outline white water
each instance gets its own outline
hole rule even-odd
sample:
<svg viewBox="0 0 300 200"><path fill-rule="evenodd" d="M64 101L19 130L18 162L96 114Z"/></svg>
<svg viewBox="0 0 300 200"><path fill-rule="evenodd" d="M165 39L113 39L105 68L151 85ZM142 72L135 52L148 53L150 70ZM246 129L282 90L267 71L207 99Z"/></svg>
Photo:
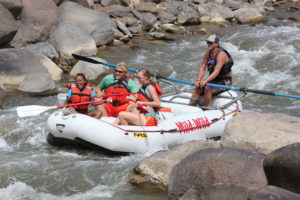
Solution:
<svg viewBox="0 0 300 200"><path fill-rule="evenodd" d="M33 97L17 94L7 98L0 113L0 195L1 199L61 199L65 200L74 199L106 199L131 199L135 200L140 199L146 200L167 199L165 194L138 190L126 183L127 173L143 158L148 157L152 153L113 157L94 152L69 148L56 148L47 144L46 139L47 133L44 128L49 111L39 116L19 119L16 114L16 106L36 104L50 106L58 104L56 96L44 97ZM222 46L232 54L235 64L233 68L234 76L234 86L300 95L300 59L299 55L300 47L300 30L299 25L272 27L261 25L254 27L240 26L236 28L223 29L219 34ZM148 67L153 71L190 81L194 81L203 54L206 49L205 36L185 36L179 38L176 42L160 45L142 43L132 51L125 51L120 47L112 61L110 50L101 53L108 62L115 63L122 61L129 63L131 67L140 66ZM245 108L250 111L277 112L288 114L300 117L300 100L249 93L242 101ZM177 84L180 88L190 88L186 85ZM171 88L164 88L167 92Z"/></svg>

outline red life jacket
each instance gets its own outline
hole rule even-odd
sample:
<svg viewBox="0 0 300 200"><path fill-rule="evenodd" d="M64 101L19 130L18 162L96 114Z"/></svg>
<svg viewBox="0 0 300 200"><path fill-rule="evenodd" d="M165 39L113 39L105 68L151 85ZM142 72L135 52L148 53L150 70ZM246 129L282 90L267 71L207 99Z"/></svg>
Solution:
<svg viewBox="0 0 300 200"><path fill-rule="evenodd" d="M104 91L106 95L113 94L119 94L130 93L130 91L128 87L128 78L126 78L126 79L122 81L116 80L113 83L108 86L104 88L102 88ZM121 95L119 96L111 96L113 103L112 101L113 106L119 106L128 103L128 102L125 95Z"/></svg>
<svg viewBox="0 0 300 200"><path fill-rule="evenodd" d="M85 87L82 91L76 86L77 85L73 83L69 86L71 87L72 94L70 98L70 103L80 103L84 102L91 101L91 95L90 97L92 90L91 88L87 83ZM85 105L73 106L76 111L84 114L88 112L88 104Z"/></svg>
<svg viewBox="0 0 300 200"><path fill-rule="evenodd" d="M138 92L137 100L147 102L151 102L154 100L149 96L149 92L147 90L148 86L152 85L155 89L158 95L159 98L162 94L162 91L158 83L156 82L151 82L153 83L149 83L142 87ZM148 111L142 108L140 110L141 113L147 113ZM156 113L159 109L159 107L153 107L153 108Z"/></svg>

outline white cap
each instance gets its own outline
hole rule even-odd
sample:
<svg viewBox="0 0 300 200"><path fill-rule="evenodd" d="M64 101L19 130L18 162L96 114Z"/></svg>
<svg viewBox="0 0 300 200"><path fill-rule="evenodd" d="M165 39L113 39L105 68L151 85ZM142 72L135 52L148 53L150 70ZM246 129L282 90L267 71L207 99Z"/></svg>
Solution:
<svg viewBox="0 0 300 200"><path fill-rule="evenodd" d="M212 35L211 35L208 37L206 41L209 42L213 42L211 43L215 42L219 42L219 38L214 34Z"/></svg>

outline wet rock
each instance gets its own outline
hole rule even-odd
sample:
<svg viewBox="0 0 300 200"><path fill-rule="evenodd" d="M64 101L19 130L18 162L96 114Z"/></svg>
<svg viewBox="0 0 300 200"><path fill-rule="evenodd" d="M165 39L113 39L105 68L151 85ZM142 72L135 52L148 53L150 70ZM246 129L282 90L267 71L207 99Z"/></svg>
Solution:
<svg viewBox="0 0 300 200"><path fill-rule="evenodd" d="M278 187L274 186L266 186L264 187L259 189L252 192L250 192L248 199L249 200L298 200L300 199L300 195L296 194Z"/></svg>
<svg viewBox="0 0 300 200"><path fill-rule="evenodd" d="M203 193L206 187L217 183L236 184L251 188L257 188L266 185L267 181L263 169L263 162L264 156L259 153L243 149L233 148L221 148L215 149L211 148L198 151L188 156L175 166L173 168L169 180L168 194L170 199L179 199L187 191L192 188L199 194Z"/></svg>
<svg viewBox="0 0 300 200"><path fill-rule="evenodd" d="M154 154L150 157L145 159L139 164L129 173L128 178L129 183L142 187L150 189L159 189L165 191L167 190L169 180L169 176L173 167L178 163L184 158L189 155L201 149L212 148L216 148L220 147L218 142L210 141L191 141L182 144L177 148L172 150L166 151L161 151Z"/></svg>
<svg viewBox="0 0 300 200"><path fill-rule="evenodd" d="M36 95L43 95L54 94L57 92L56 89L55 84L51 78L50 74L48 73L31 73L33 74L28 74L26 75L24 80L20 83L20 86L16 89L18 90L22 92L23 92Z"/></svg>
<svg viewBox="0 0 300 200"><path fill-rule="evenodd" d="M129 42L130 40L129 36L127 35L125 35L119 39L121 41L125 43Z"/></svg>
<svg viewBox="0 0 300 200"><path fill-rule="evenodd" d="M17 24L12 14L4 7L3 7L1 3L0 4L0 46L3 46L7 44L12 40L15 35L17 31Z"/></svg>
<svg viewBox="0 0 300 200"><path fill-rule="evenodd" d="M63 22L71 24L80 28L92 37L95 41L97 46L108 44L112 42L114 38L113 33L112 26L112 22L107 14L99 11L89 9L72 2L64 2L59 8L62 21ZM72 10L72 12L69 11Z"/></svg>
<svg viewBox="0 0 300 200"><path fill-rule="evenodd" d="M283 147L276 150L267 155L264 161L264 168L266 176L268 180L268 184L280 187L293 192L300 194L300 184L299 186L300 180L300 143L295 143Z"/></svg>
<svg viewBox="0 0 300 200"><path fill-rule="evenodd" d="M300 118L290 116L283 114L275 113L269 114L265 114L254 112L245 112L239 114L228 122L225 128L224 133L221 139L221 145L224 147L235 147L253 150L260 152L264 154L267 154L277 149L290 144L295 143L295 141L300 141Z"/></svg>
<svg viewBox="0 0 300 200"><path fill-rule="evenodd" d="M149 35L153 38L161 40L165 40L174 41L175 39L175 37L171 35L163 33L157 32L150 32Z"/></svg>
<svg viewBox="0 0 300 200"><path fill-rule="evenodd" d="M105 73L108 73L109 67L106 66L101 64L94 64L86 62L80 61L71 69L70 75L75 77L77 73L83 73L89 81L93 80L97 80L99 77ZM91 58L98 61L103 62L107 62L106 60L96 57L89 57Z"/></svg>
<svg viewBox="0 0 300 200"><path fill-rule="evenodd" d="M260 23L264 22L264 16L254 8L241 8L233 12L234 15L240 23Z"/></svg>
<svg viewBox="0 0 300 200"><path fill-rule="evenodd" d="M177 20L178 24L184 25L199 24L200 22L200 13L198 13L198 11L190 7L185 7L185 9L180 12L177 17Z"/></svg>
<svg viewBox="0 0 300 200"><path fill-rule="evenodd" d="M0 4L1 4L11 12L16 19L18 17L21 12L23 8L23 1L21 0L0 0ZM0 30L2 30L1 28Z"/></svg>
<svg viewBox="0 0 300 200"><path fill-rule="evenodd" d="M52 45L47 42L40 42L38 43L29 45L24 48L26 48L41 54L46 56L56 63L58 62L58 55L55 49Z"/></svg>
<svg viewBox="0 0 300 200"><path fill-rule="evenodd" d="M72 55L70 54L79 54L85 56L95 55L97 50L95 40L87 33L83 30L78 27L65 23L60 23L56 30L51 34L50 39L50 44L52 44L55 48L59 55L60 55L59 62L64 65L70 65L70 60L73 59Z"/></svg>

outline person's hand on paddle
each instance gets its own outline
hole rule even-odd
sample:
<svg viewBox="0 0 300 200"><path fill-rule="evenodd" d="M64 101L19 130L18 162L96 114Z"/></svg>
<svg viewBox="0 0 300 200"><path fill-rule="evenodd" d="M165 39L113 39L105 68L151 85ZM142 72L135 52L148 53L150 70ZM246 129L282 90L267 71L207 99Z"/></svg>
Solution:
<svg viewBox="0 0 300 200"><path fill-rule="evenodd" d="M201 80L197 80L194 82L194 86L197 88L201 86L200 85Z"/></svg>
<svg viewBox="0 0 300 200"><path fill-rule="evenodd" d="M207 83L207 81L203 80L201 81L200 82L200 87L205 87Z"/></svg>

